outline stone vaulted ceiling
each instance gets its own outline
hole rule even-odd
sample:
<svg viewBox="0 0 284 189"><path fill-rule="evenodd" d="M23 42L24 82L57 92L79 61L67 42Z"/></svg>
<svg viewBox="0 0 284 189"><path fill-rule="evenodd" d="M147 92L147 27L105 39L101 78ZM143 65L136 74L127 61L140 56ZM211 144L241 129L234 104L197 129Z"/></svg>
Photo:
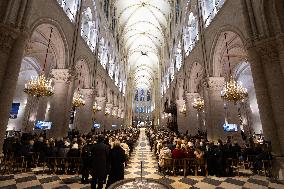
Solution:
<svg viewBox="0 0 284 189"><path fill-rule="evenodd" d="M119 26L119 36L127 53L128 61L128 66L131 75L134 79L136 88L151 88L155 76L158 72L160 61L160 53L165 41L165 32L168 24L170 11L171 11L171 2L168 0L116 0L115 2L117 19Z"/></svg>

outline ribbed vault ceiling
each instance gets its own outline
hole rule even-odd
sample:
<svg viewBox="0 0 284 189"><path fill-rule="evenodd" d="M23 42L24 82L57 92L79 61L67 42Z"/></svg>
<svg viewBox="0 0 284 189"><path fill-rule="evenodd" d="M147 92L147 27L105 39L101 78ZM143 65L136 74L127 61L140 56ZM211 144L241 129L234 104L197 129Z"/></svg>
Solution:
<svg viewBox="0 0 284 189"><path fill-rule="evenodd" d="M165 41L165 32L167 25L171 7L171 2L168 0L116 0L115 5L117 9L117 18L120 29L120 37L123 41L123 45L127 53L129 67L137 88L151 88L155 75L159 69L160 53Z"/></svg>

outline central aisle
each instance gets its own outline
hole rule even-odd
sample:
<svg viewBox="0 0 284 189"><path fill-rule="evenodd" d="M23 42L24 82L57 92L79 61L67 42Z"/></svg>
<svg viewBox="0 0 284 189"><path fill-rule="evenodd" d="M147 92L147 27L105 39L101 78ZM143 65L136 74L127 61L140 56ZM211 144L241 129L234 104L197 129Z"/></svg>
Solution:
<svg viewBox="0 0 284 189"><path fill-rule="evenodd" d="M132 154L129 162L128 165L125 170L125 178L136 178L141 176L141 161L142 163L143 169L142 174L144 178L147 178L158 179L163 177L159 175L157 171L158 170L157 165L157 160L156 160L154 155L151 151L150 146L145 133L145 128L141 128L140 131L140 135L135 148Z"/></svg>

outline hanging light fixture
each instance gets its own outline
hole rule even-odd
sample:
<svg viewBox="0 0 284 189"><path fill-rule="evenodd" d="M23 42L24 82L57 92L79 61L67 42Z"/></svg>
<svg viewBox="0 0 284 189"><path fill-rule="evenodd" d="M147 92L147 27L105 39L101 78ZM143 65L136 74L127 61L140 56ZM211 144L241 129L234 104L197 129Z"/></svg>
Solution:
<svg viewBox="0 0 284 189"><path fill-rule="evenodd" d="M39 97L52 96L54 93L54 88L52 85L52 80L45 77L45 68L49 51L50 44L53 31L53 29L51 26L51 30L48 42L48 44L46 52L45 59L42 71L39 76L31 76L31 78L25 85L24 92L31 96Z"/></svg>
<svg viewBox="0 0 284 189"><path fill-rule="evenodd" d="M77 107L84 106L85 104L84 96L80 93L81 77L82 64L81 67L79 75L78 88L76 93L74 94L72 102L73 106L77 108Z"/></svg>
<svg viewBox="0 0 284 189"><path fill-rule="evenodd" d="M186 114L186 106L184 101L181 111L180 109L180 113L185 114Z"/></svg>
<svg viewBox="0 0 284 189"><path fill-rule="evenodd" d="M85 104L84 96L78 92L73 96L73 100L72 103L74 107L78 107L86 105Z"/></svg>
<svg viewBox="0 0 284 189"><path fill-rule="evenodd" d="M107 117L110 113L110 110L111 109L107 108L105 110L105 114Z"/></svg>
<svg viewBox="0 0 284 189"><path fill-rule="evenodd" d="M225 36L226 46L226 50L228 59L229 71L229 80L225 82L223 88L221 92L221 96L224 100L229 101L233 101L235 104L239 101L241 101L245 99L248 95L247 89L242 86L241 82L236 81L236 79L232 76L231 72L231 68L229 54L227 38L227 33L225 33L224 36Z"/></svg>
<svg viewBox="0 0 284 189"><path fill-rule="evenodd" d="M242 84L237 81L232 77L234 76L230 76L230 77L229 81L225 82L223 89L221 92L221 96L224 100L229 101L234 101L232 102L236 103L245 99L248 95L247 89L242 86Z"/></svg>
<svg viewBox="0 0 284 189"><path fill-rule="evenodd" d="M196 97L198 98L194 98L193 104L192 102L193 108L194 108L198 111L200 111L204 109L204 99L200 97Z"/></svg>
<svg viewBox="0 0 284 189"><path fill-rule="evenodd" d="M93 112L94 114L99 111L101 111L101 107L95 102L93 106Z"/></svg>

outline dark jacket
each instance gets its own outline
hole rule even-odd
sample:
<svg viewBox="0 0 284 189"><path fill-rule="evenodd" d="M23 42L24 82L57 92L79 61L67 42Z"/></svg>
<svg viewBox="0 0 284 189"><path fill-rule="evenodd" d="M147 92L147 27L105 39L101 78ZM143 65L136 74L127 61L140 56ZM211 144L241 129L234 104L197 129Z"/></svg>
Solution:
<svg viewBox="0 0 284 189"><path fill-rule="evenodd" d="M125 152L120 146L117 146L110 150L110 163L111 167L110 170L109 179L107 185L108 186L120 180L123 180L124 178L124 162L126 161L126 157Z"/></svg>
<svg viewBox="0 0 284 189"><path fill-rule="evenodd" d="M91 159L91 170L92 176L99 177L106 177L107 174L109 170L109 147L103 143L102 142L93 145L91 151L92 156Z"/></svg>

